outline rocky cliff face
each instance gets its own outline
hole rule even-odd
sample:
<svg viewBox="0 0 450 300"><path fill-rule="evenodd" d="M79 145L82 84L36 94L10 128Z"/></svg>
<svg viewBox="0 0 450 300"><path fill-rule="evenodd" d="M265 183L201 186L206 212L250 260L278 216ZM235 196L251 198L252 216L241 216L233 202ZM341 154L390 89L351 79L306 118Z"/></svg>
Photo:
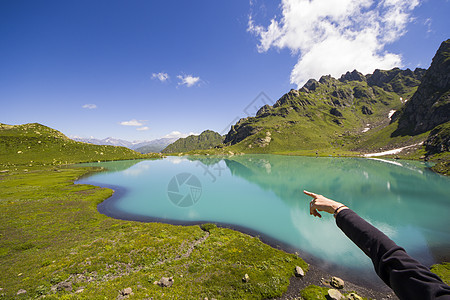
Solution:
<svg viewBox="0 0 450 300"><path fill-rule="evenodd" d="M450 122L446 122L448 123L438 126L431 131L427 139L424 143L428 155L433 154L441 153L450 151Z"/></svg>
<svg viewBox="0 0 450 300"><path fill-rule="evenodd" d="M413 72L410 69L402 70L398 68L395 68L387 71L376 69L373 74L366 75L366 79L369 86L377 86L382 88L386 91L393 92L400 94L405 93L406 91L405 87L411 87L419 85L426 71L425 69L416 68Z"/></svg>
<svg viewBox="0 0 450 300"><path fill-rule="evenodd" d="M413 135L422 133L432 129L438 125L450 121L450 39L443 42L437 52L433 59L430 67L426 72L416 92L408 103L407 103L399 120L398 130L393 135Z"/></svg>
<svg viewBox="0 0 450 300"><path fill-rule="evenodd" d="M244 118L240 120L236 123L236 124L232 126L230 130L227 134L224 141L224 144L235 144L243 140L247 137L254 134L258 133L261 129L257 126L253 126L253 124L247 122L248 118ZM267 116L271 113L264 114L260 113L259 116L263 117ZM262 111L260 109L258 112Z"/></svg>

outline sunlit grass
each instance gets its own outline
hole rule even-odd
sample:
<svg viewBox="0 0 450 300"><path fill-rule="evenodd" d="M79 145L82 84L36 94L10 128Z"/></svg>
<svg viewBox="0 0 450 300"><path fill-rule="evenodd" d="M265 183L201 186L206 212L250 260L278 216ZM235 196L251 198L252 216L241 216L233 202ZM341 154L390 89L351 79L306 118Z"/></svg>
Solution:
<svg viewBox="0 0 450 300"><path fill-rule="evenodd" d="M138 299L148 297L175 299L182 296L190 298L209 297L220 299L253 298L258 299L279 295L286 290L296 264L307 270L305 262L296 256L273 248L263 243L259 239L228 229L207 226L208 233L197 226L178 226L156 223L144 223L116 220L97 213L96 205L112 194L112 190L88 185L74 185L73 180L88 172L87 168L52 168L25 172L14 172L0 177L0 237L0 286L8 298L13 298L19 289L25 289L24 299L42 294L53 296L52 288L62 281L72 282L72 291L58 291L54 296L59 297L83 289L80 293L76 294L78 298L95 299L99 295L115 299L119 290L130 286ZM152 283L163 276L173 276L176 283L170 288L163 289ZM197 241L206 237L204 241L196 245L188 256L185 255ZM247 273L250 277L250 282L244 284L241 279Z"/></svg>

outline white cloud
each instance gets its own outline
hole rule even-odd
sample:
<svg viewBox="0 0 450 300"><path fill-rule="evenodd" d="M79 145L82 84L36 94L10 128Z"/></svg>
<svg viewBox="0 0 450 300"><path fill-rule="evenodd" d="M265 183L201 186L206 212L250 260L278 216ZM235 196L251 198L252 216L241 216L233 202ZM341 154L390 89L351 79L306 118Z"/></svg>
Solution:
<svg viewBox="0 0 450 300"><path fill-rule="evenodd" d="M428 34L432 32L432 20L431 18L427 18L424 22L424 24L427 28L427 32Z"/></svg>
<svg viewBox="0 0 450 300"><path fill-rule="evenodd" d="M161 72L159 73L153 73L151 78L153 79L157 79L161 81L162 82L164 82L170 78L168 74L166 73Z"/></svg>
<svg viewBox="0 0 450 300"><path fill-rule="evenodd" d="M133 120L127 121L123 121L119 123L120 125L129 126L143 126L145 121L141 120L131 119Z"/></svg>
<svg viewBox="0 0 450 300"><path fill-rule="evenodd" d="M384 0L378 1L364 0L281 0L282 19L274 17L267 27L256 25L251 14L249 18L248 31L259 37L258 52L267 52L270 48L289 49L293 55L298 55L298 61L291 72L290 81L300 87L310 78L318 78L322 75L332 74L335 78L346 72L355 69L363 73L372 73L376 68L383 69L388 69L401 65L401 55L388 52L384 50L385 45L395 41L406 32L406 26L412 20L411 13L414 8L419 5L419 0Z"/></svg>
<svg viewBox="0 0 450 300"><path fill-rule="evenodd" d="M82 106L82 108L89 109L96 109L97 107L97 105L95 104L86 104Z"/></svg>
<svg viewBox="0 0 450 300"><path fill-rule="evenodd" d="M200 77L195 77L191 75L178 75L177 78L181 80L180 81L178 84L179 85L185 85L188 87L194 86L196 84L200 83Z"/></svg>
<svg viewBox="0 0 450 300"><path fill-rule="evenodd" d="M194 132L186 133L182 133L179 131L172 131L172 132L162 137L165 138L184 138L190 135L200 135L197 133L192 133Z"/></svg>
<svg viewBox="0 0 450 300"><path fill-rule="evenodd" d="M149 127L145 126L144 127L140 127L135 130L142 131L146 131L150 129Z"/></svg>

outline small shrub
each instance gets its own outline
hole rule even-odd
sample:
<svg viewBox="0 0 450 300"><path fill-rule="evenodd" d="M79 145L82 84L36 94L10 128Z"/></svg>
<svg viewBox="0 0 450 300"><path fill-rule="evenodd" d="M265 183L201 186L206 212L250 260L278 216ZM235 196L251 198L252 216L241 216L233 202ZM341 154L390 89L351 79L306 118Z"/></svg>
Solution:
<svg viewBox="0 0 450 300"><path fill-rule="evenodd" d="M211 229L217 228L217 225L212 223L204 223L206 224L201 224L200 227L203 231L210 232Z"/></svg>
<svg viewBox="0 0 450 300"><path fill-rule="evenodd" d="M41 267L49 266L51 263L51 261L50 260L46 260L42 263Z"/></svg>
<svg viewBox="0 0 450 300"><path fill-rule="evenodd" d="M37 296L41 296L47 294L49 289L47 289L49 288L43 285L38 286L35 290L36 297Z"/></svg>
<svg viewBox="0 0 450 300"><path fill-rule="evenodd" d="M301 291L301 295L303 299L308 300L322 299L326 299L326 297L328 294L328 288L324 287L320 287L315 285L310 285Z"/></svg>
<svg viewBox="0 0 450 300"><path fill-rule="evenodd" d="M50 282L53 286L54 285L64 280L58 275L57 275L51 279Z"/></svg>
<svg viewBox="0 0 450 300"><path fill-rule="evenodd" d="M154 274L150 274L148 277L148 282L151 283L155 282L157 279L157 278Z"/></svg>
<svg viewBox="0 0 450 300"><path fill-rule="evenodd" d="M202 269L200 265L198 264L193 264L189 266L188 269L189 273L196 273L200 271Z"/></svg>
<svg viewBox="0 0 450 300"><path fill-rule="evenodd" d="M27 250L35 247L35 245L34 244L30 242L26 242L26 243L21 244L15 247L15 249L25 251L23 250Z"/></svg>

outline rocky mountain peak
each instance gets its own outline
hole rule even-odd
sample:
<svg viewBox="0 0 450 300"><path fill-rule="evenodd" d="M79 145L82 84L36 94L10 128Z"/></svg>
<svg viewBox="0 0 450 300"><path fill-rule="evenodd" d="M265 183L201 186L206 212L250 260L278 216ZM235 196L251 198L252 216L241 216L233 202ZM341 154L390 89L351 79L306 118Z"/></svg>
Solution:
<svg viewBox="0 0 450 300"><path fill-rule="evenodd" d="M394 76L401 72L401 69L397 68L388 71L377 69L372 73L374 74L369 74L367 77L367 81L369 85L373 85L381 87L386 83L390 81L394 78Z"/></svg>
<svg viewBox="0 0 450 300"><path fill-rule="evenodd" d="M403 94L407 89L407 87L414 87L419 85L426 70L418 68L413 72L410 69L402 70L398 68L396 68L389 70L382 70L376 69L373 74L369 74L365 76L368 85L372 87L375 86L382 88L388 92L394 92L399 94Z"/></svg>
<svg viewBox="0 0 450 300"><path fill-rule="evenodd" d="M272 107L269 105L267 104L263 106L257 111L256 116L259 117L269 113Z"/></svg>
<svg viewBox="0 0 450 300"><path fill-rule="evenodd" d="M293 105L293 106L300 105L311 105L312 103L306 99L300 99L301 93L299 90L291 89L291 90L280 98L273 106L273 108L276 108L286 104ZM268 108L270 107L265 107Z"/></svg>
<svg viewBox="0 0 450 300"><path fill-rule="evenodd" d="M361 81L366 81L366 77L361 73L356 70L351 71L353 72L347 72L340 77L339 80L339 81L343 82L348 81L358 81L363 82Z"/></svg>
<svg viewBox="0 0 450 300"><path fill-rule="evenodd" d="M335 79L330 75L323 75L325 76L321 76L320 80L319 78L319 83L324 84L325 84L330 82Z"/></svg>
<svg viewBox="0 0 450 300"><path fill-rule="evenodd" d="M305 88L310 91L315 91L315 90L319 84L319 82L318 82L314 79L310 79L305 83L306 84L302 87Z"/></svg>

